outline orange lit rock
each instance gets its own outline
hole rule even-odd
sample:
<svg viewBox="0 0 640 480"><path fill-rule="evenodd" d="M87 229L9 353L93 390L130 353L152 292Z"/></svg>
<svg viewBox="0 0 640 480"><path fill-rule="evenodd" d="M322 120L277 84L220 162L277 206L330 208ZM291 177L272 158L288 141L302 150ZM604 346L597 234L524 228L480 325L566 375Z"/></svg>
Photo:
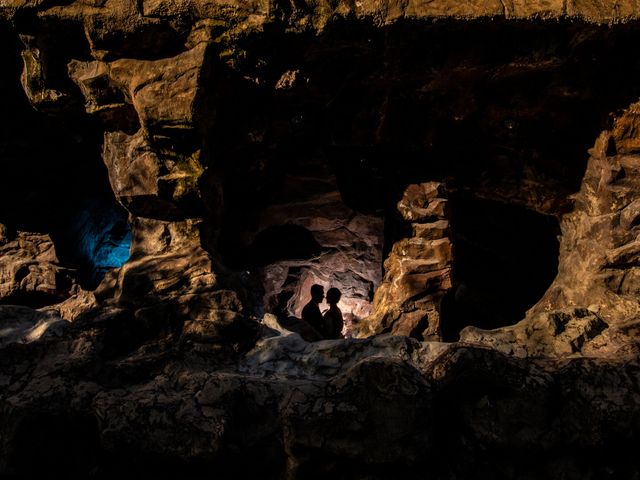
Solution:
<svg viewBox="0 0 640 480"><path fill-rule="evenodd" d="M405 220L412 222L414 236L400 240L393 245L391 252L385 262L385 275L382 283L376 292L372 315L363 321L358 334L365 335L386 332L402 335L417 336L424 339L439 339L440 331L440 306L443 296L451 287L451 267L453 258L452 245L448 237L447 202L443 186L434 182L408 186L398 205L398 209Z"/></svg>

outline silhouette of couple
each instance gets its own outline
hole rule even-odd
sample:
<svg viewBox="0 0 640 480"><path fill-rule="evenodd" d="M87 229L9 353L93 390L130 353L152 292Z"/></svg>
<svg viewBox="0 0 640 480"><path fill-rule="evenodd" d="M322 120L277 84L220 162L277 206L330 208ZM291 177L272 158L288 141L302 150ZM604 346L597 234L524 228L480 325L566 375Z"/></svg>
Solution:
<svg viewBox="0 0 640 480"><path fill-rule="evenodd" d="M336 288L331 288L327 291L326 300L330 307L323 315L320 310L319 305L325 297L324 292L324 287L315 283L310 289L311 299L305 306L302 311L302 319L308 323L319 335L323 339L338 339L343 338L342 331L344 323L341 311L337 305L341 297L341 292Z"/></svg>

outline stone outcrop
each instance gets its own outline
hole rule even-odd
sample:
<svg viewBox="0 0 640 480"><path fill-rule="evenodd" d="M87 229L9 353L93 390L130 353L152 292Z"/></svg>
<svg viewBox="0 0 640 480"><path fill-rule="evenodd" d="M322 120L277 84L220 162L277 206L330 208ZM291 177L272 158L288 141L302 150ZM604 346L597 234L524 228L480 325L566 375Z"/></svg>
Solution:
<svg viewBox="0 0 640 480"><path fill-rule="evenodd" d="M103 158L109 172L110 183L117 198L132 214L154 218L181 218L194 216L183 204L197 202L196 186L203 169L198 160L199 150L168 149L161 146L162 142L180 141L196 128L196 102L199 92L201 71L204 67L206 44L202 43L192 49L173 58L154 61L123 59L110 62L93 61L89 62L72 61L69 65L69 75L80 88L84 96L87 112L101 117L114 131L106 131L104 141ZM128 133L128 129L137 124L141 126L137 132Z"/></svg>
<svg viewBox="0 0 640 480"><path fill-rule="evenodd" d="M559 357L566 356L589 350L589 342L600 335L608 326L602 319L591 311L577 309L573 311L555 311L547 313L541 313L526 319L513 326L492 330L483 330L472 327L467 327L461 332L460 342L472 344L489 346L508 355L512 355L520 357Z"/></svg>
<svg viewBox="0 0 640 480"><path fill-rule="evenodd" d="M451 287L451 269L453 257L453 250L450 238L446 195L441 184L432 182L408 186L397 207L404 220L411 223L413 236L399 241L394 244L388 257L385 261L385 275L374 299L374 314L364 322L364 334L388 332L398 335L418 336L425 340L440 340L440 309L443 297Z"/></svg>
<svg viewBox="0 0 640 480"><path fill-rule="evenodd" d="M2 323L2 334L0 337L0 346L13 343L31 343L49 337L62 335L68 323L53 311L45 311L41 312L28 307L16 305L0 305L0 320Z"/></svg>
<svg viewBox="0 0 640 480"><path fill-rule="evenodd" d="M562 234L561 238L558 276L543 298L529 314L571 306L588 307L608 323L612 324L625 322L637 317L640 312L639 291L636 280L638 255L637 239L638 197L638 164L634 125L638 116L638 105L634 104L616 120L611 131L603 132L590 152L590 157L580 191L574 196L575 206L573 211L563 216L561 222Z"/></svg>
<svg viewBox="0 0 640 480"><path fill-rule="evenodd" d="M4 402L3 438L7 439L2 468L24 474L80 472L90 469L101 475L121 469L158 474L198 474L214 466L222 478L260 473L267 478L321 478L333 474L356 479L365 472L375 478L395 478L427 471L462 479L472 470L477 478L493 478L496 464L540 478L560 471L570 479L606 470L613 455L617 471L636 472L637 465L608 442L622 435L628 445L635 445L636 435L628 424L637 421L638 378L628 364L587 358L522 360L485 348L426 342L386 335L364 340L305 342L296 334L271 336L258 341L232 370L213 365L212 350L198 362L170 359L162 342L114 358L107 344L100 346L100 323L95 319L81 330L77 322L65 339L50 337L45 344L13 348L13 362L2 361L2 382L7 385L22 384L21 390L9 392ZM36 374L22 370L25 360L47 345ZM39 462L22 462L28 442L30 454L41 453ZM536 452L535 459L516 455L523 449ZM71 444L78 455L70 458L67 448ZM132 459L124 449L136 451ZM595 450L606 456L587 455ZM130 379L124 385L118 377Z"/></svg>
<svg viewBox="0 0 640 480"><path fill-rule="evenodd" d="M10 240L5 234L0 233L0 302L5 303L13 303L24 304L36 307L63 300L69 296L74 284L74 273L59 264L54 245L48 235L23 232L18 232L15 239ZM6 228L2 227L5 232Z"/></svg>

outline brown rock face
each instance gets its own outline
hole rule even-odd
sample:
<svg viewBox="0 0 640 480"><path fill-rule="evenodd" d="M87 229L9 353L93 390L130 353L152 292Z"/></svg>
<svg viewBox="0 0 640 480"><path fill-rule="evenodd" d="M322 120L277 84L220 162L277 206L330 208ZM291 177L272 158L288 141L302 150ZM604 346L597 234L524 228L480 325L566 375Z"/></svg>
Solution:
<svg viewBox="0 0 640 480"><path fill-rule="evenodd" d="M450 239L446 195L441 184L432 182L408 186L397 208L405 221L411 222L413 236L396 242L385 262L385 274L383 282L378 289L374 301L374 313L365 322L365 334L388 332L398 335L420 336L426 340L440 340L440 308L443 297L451 287L451 268L453 257L452 244Z"/></svg>
<svg viewBox="0 0 640 480"><path fill-rule="evenodd" d="M292 2L164 0L53 1L7 0L0 3L0 86L0 166L0 477L27 478L203 477L240 478L441 479L640 478L636 452L640 442L640 244L637 239L640 214L640 63L637 59L639 9L635 2L573 0ZM309 326L297 320L315 283L340 289L346 339L307 342Z"/></svg>
<svg viewBox="0 0 640 480"><path fill-rule="evenodd" d="M173 148L162 148L161 143L188 136L195 127L196 101L199 92L201 71L204 67L206 44L202 43L192 49L171 59L152 61L123 59L111 62L69 62L69 74L84 94L86 112L100 117L114 128L125 129L140 125L140 130L131 134L118 130L105 132L103 158L109 172L110 183L118 200L134 214L153 218L190 217L189 206L185 209L184 202L198 202L193 190L203 170L198 160L199 150L183 152Z"/></svg>
<svg viewBox="0 0 640 480"><path fill-rule="evenodd" d="M5 237L0 239L0 301L5 304L21 304L37 307L51 303L55 303L67 297L74 286L74 273L59 265L54 246L49 236L23 232L19 232L14 240L10 241ZM2 230L7 231L3 225Z"/></svg>

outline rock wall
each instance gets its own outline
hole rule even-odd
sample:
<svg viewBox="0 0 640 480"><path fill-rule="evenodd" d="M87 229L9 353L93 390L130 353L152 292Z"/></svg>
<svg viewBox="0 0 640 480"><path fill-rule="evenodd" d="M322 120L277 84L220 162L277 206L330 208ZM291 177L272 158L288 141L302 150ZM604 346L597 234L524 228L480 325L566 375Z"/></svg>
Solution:
<svg viewBox="0 0 640 480"><path fill-rule="evenodd" d="M636 181L637 157L633 130L637 115L638 104L632 104L614 123L611 130L603 132L591 150L586 172L580 190L575 196L575 207L572 212L562 217L561 227L562 231L558 279L533 311L550 310L564 306L586 305L611 324L621 323L638 316L637 289L634 280L636 273L636 210L638 202Z"/></svg>

